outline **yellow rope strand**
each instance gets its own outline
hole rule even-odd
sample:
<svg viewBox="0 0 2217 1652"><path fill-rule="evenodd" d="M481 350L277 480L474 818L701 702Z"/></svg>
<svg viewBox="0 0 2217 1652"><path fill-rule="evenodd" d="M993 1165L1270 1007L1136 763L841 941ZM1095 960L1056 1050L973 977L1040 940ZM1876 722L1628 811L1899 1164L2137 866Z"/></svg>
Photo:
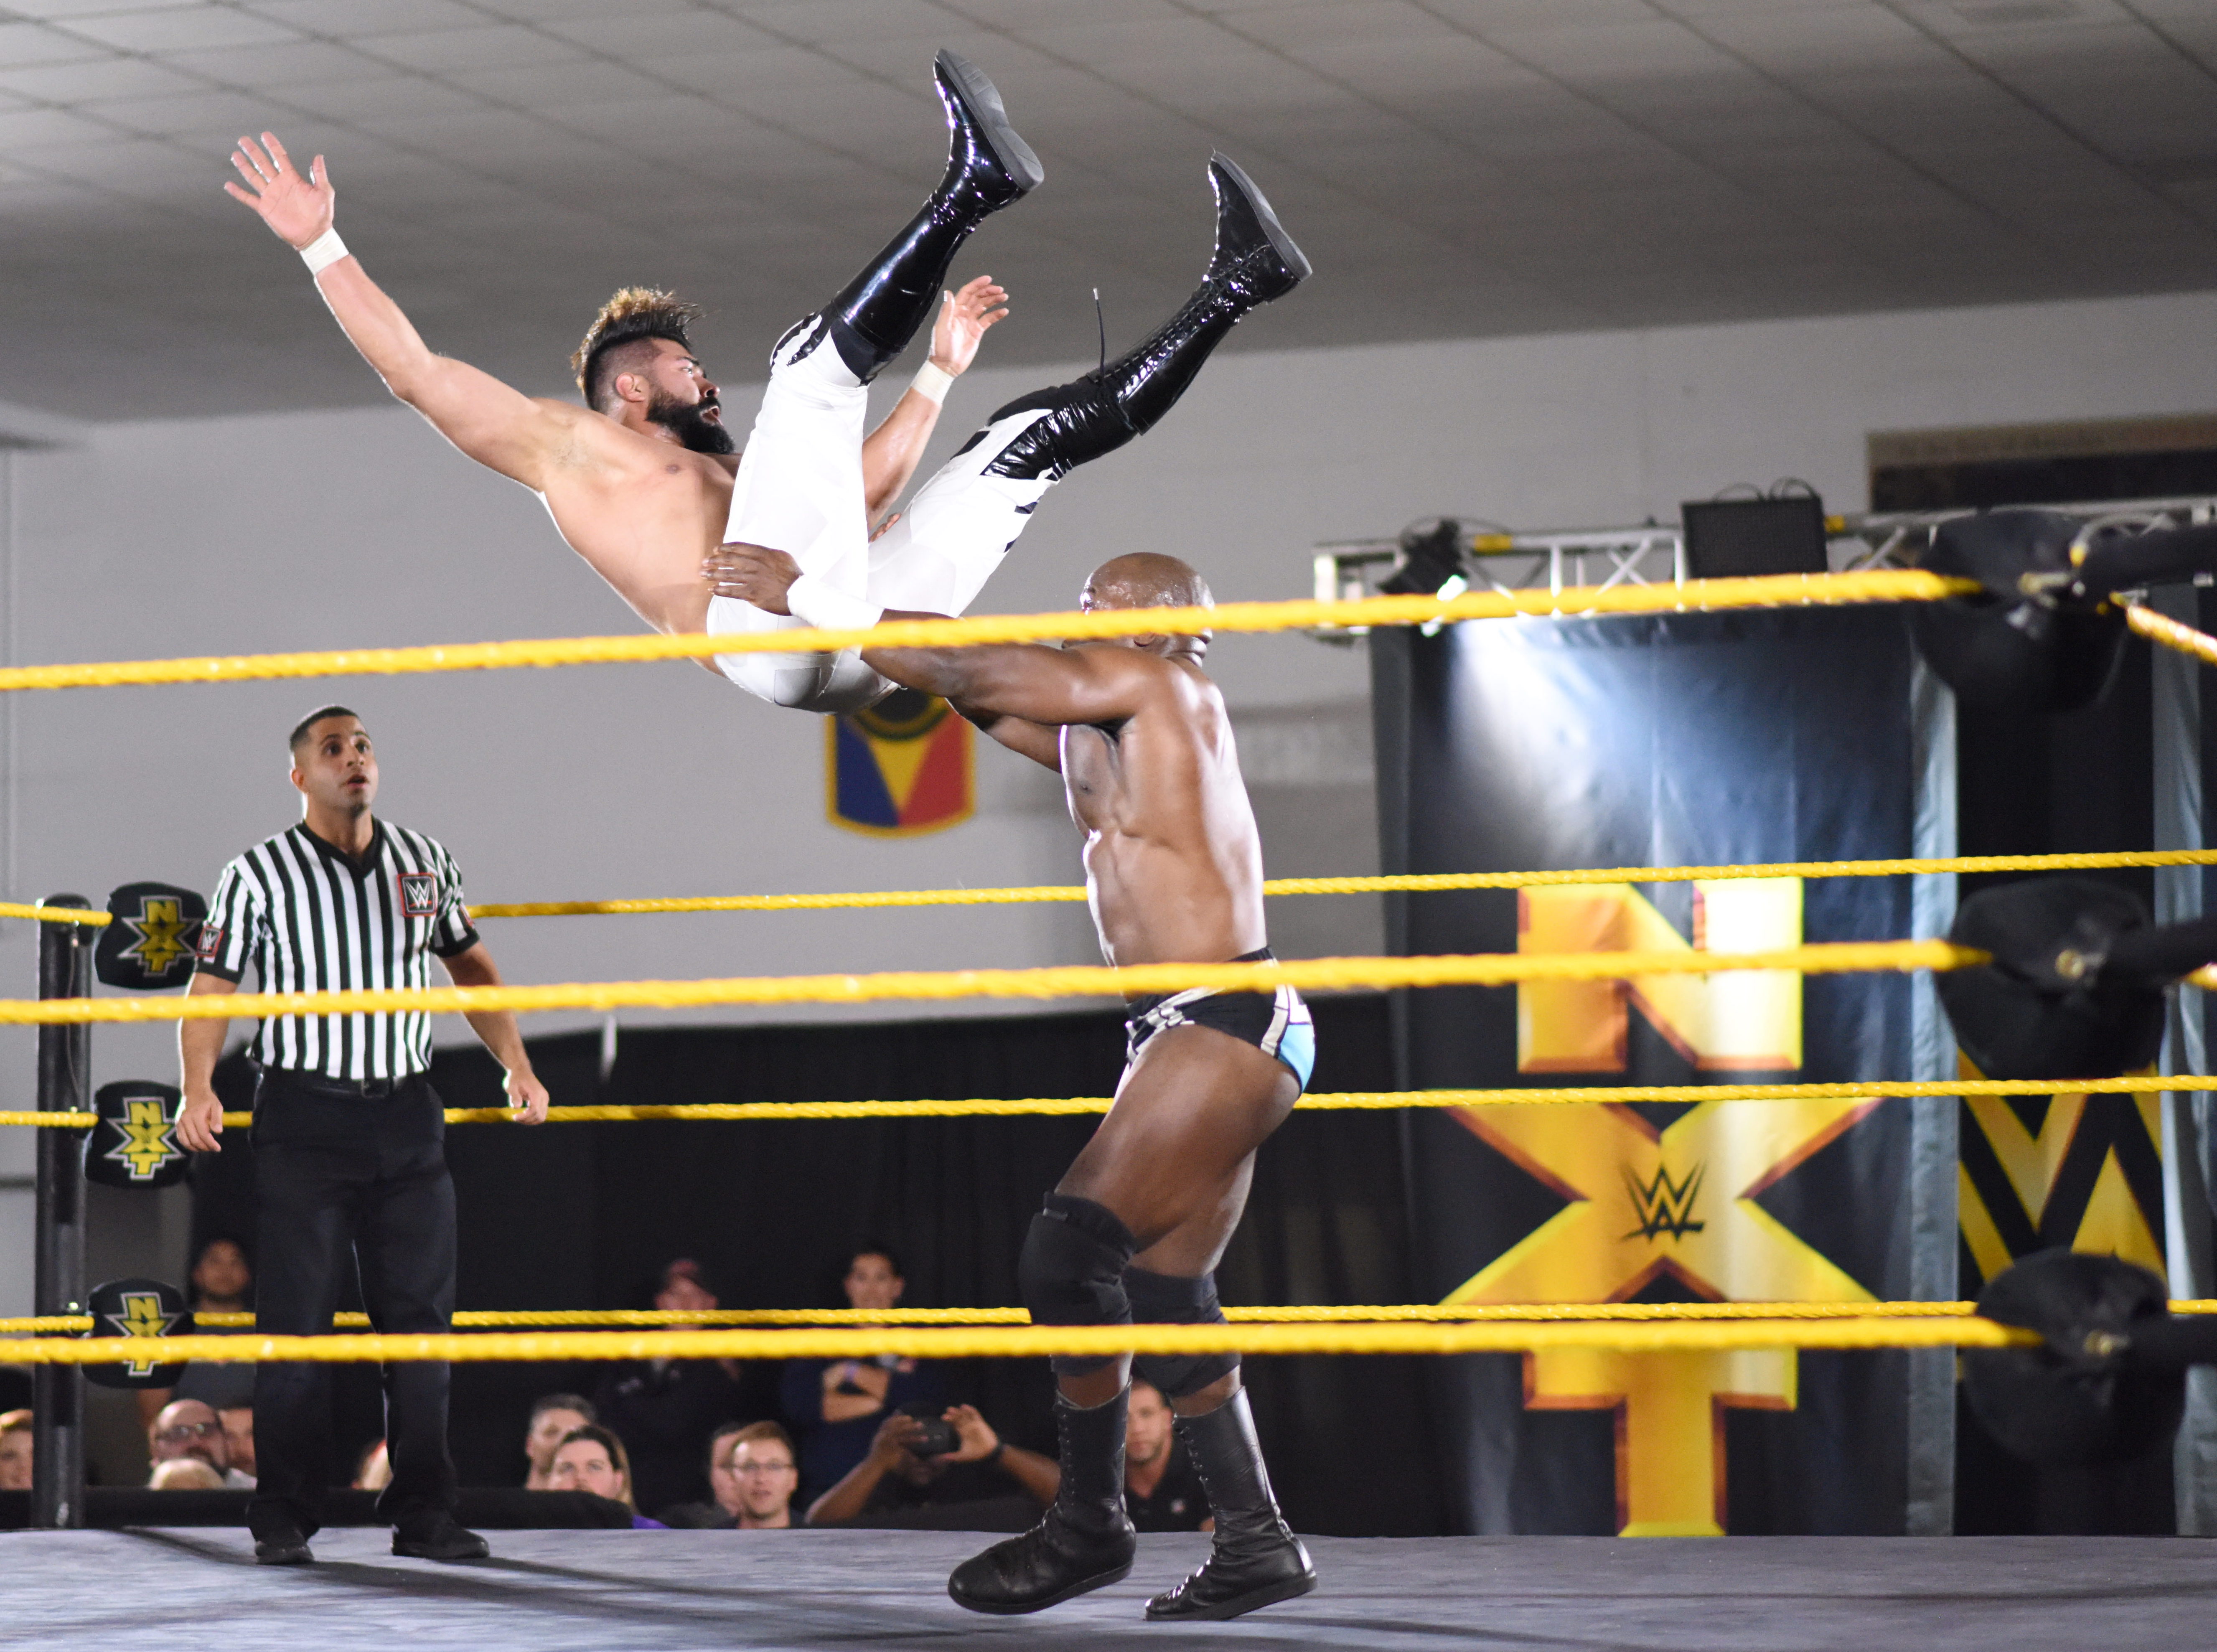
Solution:
<svg viewBox="0 0 2217 1652"><path fill-rule="evenodd" d="M609 1332L571 1331L392 1335L37 1338L9 1344L10 1361L71 1365L109 1364L157 1357L163 1360L356 1362L700 1359L861 1359L887 1353L922 1359L1078 1354L1242 1353L1257 1355L1510 1353L1558 1348L1690 1352L1784 1347L1837 1349L2035 1345L2036 1335L1975 1318L1866 1316L1835 1319L1621 1322L1615 1321L1092 1326L999 1325Z"/></svg>
<svg viewBox="0 0 2217 1652"><path fill-rule="evenodd" d="M2217 849L1930 858L1430 874L1266 879L1263 893L1270 897L1437 891L1605 884L1629 884L1789 878L1800 878L2217 865ZM1082 885L1020 887L491 903L469 908L475 919L559 915L835 909L1080 902L1086 897Z"/></svg>
<svg viewBox="0 0 2217 1652"><path fill-rule="evenodd" d="M2217 1090L2217 1075L2140 1076L2106 1079L1905 1081L1651 1086L1479 1088L1309 1094L1296 1105L1304 1111L1544 1105L1819 1100L1943 1096L2186 1093ZM549 1123L662 1121L713 1122L1099 1114L1110 1109L1108 1097L983 1098L709 1104L586 1105L550 1107ZM0 1112L0 1126L91 1129L100 1121L92 1112ZM507 1108L448 1108L443 1116L448 1125L513 1124L517 1115ZM230 1111L222 1115L226 1127L246 1128L253 1123L250 1111Z"/></svg>
<svg viewBox="0 0 2217 1652"><path fill-rule="evenodd" d="M2217 666L2217 639L2140 603L2126 605L2127 620L2132 631L2160 644L2187 654L2207 665Z"/></svg>
<svg viewBox="0 0 2217 1652"><path fill-rule="evenodd" d="M1234 1324L1445 1322L1452 1323L1961 1318L1973 1316L1976 1304L1968 1301L1887 1301L1884 1302L1762 1302L1633 1304L1398 1304L1226 1306L1225 1314ZM550 1326L631 1328L666 1325L756 1326L979 1325L1030 1323L1026 1310L1016 1307L869 1310L563 1310L460 1311L453 1316L455 1327ZM83 1332L95 1328L90 1315L0 1319L0 1335ZM195 1330L224 1328L252 1328L251 1314L195 1315ZM2183 1299L2169 1304L2174 1314L2217 1315L2217 1299ZM333 1323L341 1329L366 1328L370 1322L362 1313L338 1313Z"/></svg>
<svg viewBox="0 0 2217 1652"><path fill-rule="evenodd" d="M1763 952L1726 953L1686 950L1547 954L1484 954L1411 958L1343 958L1270 962L1086 966L528 985L96 999L0 1000L0 1024L52 1025L410 1011L440 1013L689 1007L738 1003L856 1002L981 997L1047 998L1170 993L1196 987L1254 991L1288 983L1305 990L1503 984L1531 980L1588 980L1754 971L1821 974L1874 971L1950 970L1983 965L1988 954L1935 940L1817 944Z"/></svg>
<svg viewBox="0 0 2217 1652"><path fill-rule="evenodd" d="M1263 892L1272 897L1440 891L1567 885L1656 883L1785 878L1809 878L2217 865L2217 849L2206 849L1762 863L1266 879ZM467 909L473 919L565 915L658 915L705 912L814 910L1083 902L1086 895L1082 885L479 903ZM103 911L0 903L0 916L104 927L114 920Z"/></svg>
<svg viewBox="0 0 2217 1652"><path fill-rule="evenodd" d="M358 675L384 675L684 659L763 651L836 651L852 647L949 647L1048 640L1399 625L1533 615L1573 616L1937 600L1979 591L1977 583L1918 570L1870 570L1844 574L1775 576L1658 585L1469 593L1453 599L1402 595L1329 602L1306 601L1228 603L1213 608L1159 608L886 622L871 628L701 635L637 635L19 667L0 669L0 690L219 681Z"/></svg>

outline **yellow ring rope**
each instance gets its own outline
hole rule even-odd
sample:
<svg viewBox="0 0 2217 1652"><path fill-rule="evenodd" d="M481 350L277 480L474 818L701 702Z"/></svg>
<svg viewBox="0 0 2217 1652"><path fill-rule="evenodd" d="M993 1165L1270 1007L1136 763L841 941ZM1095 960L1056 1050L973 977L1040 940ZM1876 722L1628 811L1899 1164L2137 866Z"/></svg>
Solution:
<svg viewBox="0 0 2217 1652"><path fill-rule="evenodd" d="M1322 1092L1301 1096L1296 1107L1306 1111L1541 1105L1606 1105L1640 1102L1700 1103L1704 1101L2170 1093L2217 1091L2217 1075L2140 1075L2111 1079L1904 1081L1556 1088L1511 1088L1366 1092ZM1109 1111L1109 1097L982 1098L785 1102L557 1106L547 1110L549 1123L658 1121L713 1122L1096 1114ZM68 1112L0 1111L0 1126L93 1129L101 1120L90 1111ZM444 1119L448 1125L514 1123L516 1114L509 1108L446 1108ZM223 1113L225 1127L250 1127L253 1113L241 1109Z"/></svg>
<svg viewBox="0 0 2217 1652"><path fill-rule="evenodd" d="M1262 889L1269 897L1439 891L1549 886L1796 878L1800 878L2217 865L2217 849L2061 854L1986 856L1428 874L1404 874L1269 879ZM469 908L472 919L564 915L834 909L1081 902L1086 897L1082 885L990 888L485 903ZM0 908L0 915L33 915L31 909Z"/></svg>
<svg viewBox="0 0 2217 1652"><path fill-rule="evenodd" d="M1223 1311L1232 1323L1446 1322L1449 1323L1926 1318L1964 1318L1976 1314L1970 1301L1747 1302L1466 1304L1461 1304L1228 1306ZM541 1326L633 1328L652 1326L988 1325L1030 1323L1027 1310L1012 1308L851 1310L463 1310L453 1316L456 1328ZM90 1315L0 1319L0 1334L85 1332L95 1328ZM195 1316L195 1331L222 1328L252 1328L254 1315L213 1313ZM2173 1314L2217 1315L2217 1299L2182 1299L2168 1304ZM370 1322L365 1313L336 1313L333 1324L342 1329L366 1328Z"/></svg>
<svg viewBox="0 0 2217 1652"><path fill-rule="evenodd" d="M2158 644L2187 654L2208 665L2217 666L2217 639L2141 604L2127 604L2125 612L2130 630Z"/></svg>
<svg viewBox="0 0 2217 1652"><path fill-rule="evenodd" d="M38 1338L9 1343L9 1361L73 1365L158 1360L355 1362L701 1359L869 1358L886 1353L924 1359L1079 1354L1239 1353L1256 1354L1522 1353L1552 1347L1652 1351L1726 1351L1763 1348L1857 1349L2035 1345L2036 1335L1973 1317L1863 1317L1834 1319L1690 1321L1612 1321L1072 1326L995 1325L621 1332L571 1331L388 1335L341 1333L326 1336L183 1335L172 1337Z"/></svg>
<svg viewBox="0 0 2217 1652"><path fill-rule="evenodd" d="M2217 849L2201 849L1683 866L1266 879L1262 892L1271 897L1405 892L1786 878L1809 878L2217 865ZM808 910L1083 902L1086 896L1082 885L983 888L635 898L609 900L479 903L467 909L472 919L595 915L645 915L705 912ZM114 920L104 911L0 902L0 916L102 927Z"/></svg>
<svg viewBox="0 0 2217 1652"><path fill-rule="evenodd" d="M1306 601L1236 602L1209 608L1164 608L891 621L862 629L800 629L720 635L636 635L19 667L0 669L0 690L219 681L355 675L384 675L667 660L755 652L833 651L860 646L953 647L1018 642L1414 624L1530 615L1575 616L1937 600L1979 592L1975 582L1901 570L1693 581L1678 584L1464 594L1453 599L1397 595L1329 602Z"/></svg>
<svg viewBox="0 0 2217 1652"><path fill-rule="evenodd" d="M1762 952L1726 953L1686 950L1547 954L1479 954L1409 958L1360 957L1244 963L1082 966L630 982L98 999L0 1000L0 1024L60 1025L383 1012L536 1011L754 1003L855 1002L979 997L1047 998L1170 993L1201 986L1226 991L1269 989L1284 983L1307 989L1506 984L1521 981L1615 979L1660 975L1786 971L1819 974L1873 971L1952 970L1984 965L1987 953L1930 940L1818 944Z"/></svg>

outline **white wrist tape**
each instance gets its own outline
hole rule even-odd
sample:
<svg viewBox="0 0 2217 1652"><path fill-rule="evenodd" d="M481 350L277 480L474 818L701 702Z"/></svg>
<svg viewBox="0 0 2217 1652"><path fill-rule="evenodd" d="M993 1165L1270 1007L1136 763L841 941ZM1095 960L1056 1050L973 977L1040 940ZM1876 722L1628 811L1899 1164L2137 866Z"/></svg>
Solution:
<svg viewBox="0 0 2217 1652"><path fill-rule="evenodd" d="M334 227L328 229L314 241L300 251L312 277L348 255L348 250Z"/></svg>
<svg viewBox="0 0 2217 1652"><path fill-rule="evenodd" d="M940 369L927 360L919 369L911 383L911 389L942 407L947 392L953 382L953 376Z"/></svg>
<svg viewBox="0 0 2217 1652"><path fill-rule="evenodd" d="M794 581L786 595L790 614L815 628L834 630L863 629L877 624L883 613L883 608L833 587L817 575L804 573Z"/></svg>

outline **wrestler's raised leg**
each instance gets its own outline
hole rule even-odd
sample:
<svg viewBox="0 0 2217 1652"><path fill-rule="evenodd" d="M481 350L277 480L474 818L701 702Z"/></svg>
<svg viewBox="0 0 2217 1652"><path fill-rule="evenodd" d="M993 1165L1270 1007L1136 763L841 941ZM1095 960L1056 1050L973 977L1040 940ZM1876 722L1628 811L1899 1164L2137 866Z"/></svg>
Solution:
<svg viewBox="0 0 2217 1652"><path fill-rule="evenodd" d="M1041 180L1037 159L1009 125L998 93L975 65L942 51L934 72L952 135L948 169L939 186L903 231L824 309L789 330L772 352L769 385L738 467L724 540L785 551L821 588L860 604L868 579L868 534L861 455L868 383L932 316L954 253L990 213L1018 200ZM799 654L719 656L716 663L732 681L774 703L822 711L846 710L858 686L882 693L874 674L837 673L838 656ZM707 628L713 633L790 629L805 622L719 595L710 601Z"/></svg>
<svg viewBox="0 0 2217 1652"><path fill-rule="evenodd" d="M1211 159L1208 177L1217 201L1217 230L1213 258L1196 292L1169 322L1123 356L1074 381L1036 392L1004 406L919 492L909 508L870 549L868 598L880 608L950 614L963 613L1021 533L1047 489L1078 465L1112 452L1152 427L1170 410L1220 342L1249 311L1290 292L1311 270L1252 180L1220 153Z"/></svg>
<svg viewBox="0 0 2217 1652"><path fill-rule="evenodd" d="M1283 1064L1239 1039L1211 1027L1187 1024L1157 1033L1127 1070L1110 1112L1034 1221L1021 1263L1024 1295L1034 1322L1045 1323L1221 1322L1212 1273L1244 1209L1256 1150L1291 1111L1300 1086ZM1062 1488L1041 1526L966 1561L950 1578L950 1595L974 1611L1031 1612L1122 1577L1134 1544L1122 1501L1124 1415L1133 1365L1170 1399L1178 1429L1211 1496L1218 1528L1209 1562L1183 1586L1150 1603L1151 1617L1231 1617L1308 1591L1315 1577L1305 1550L1283 1524L1269 1488L1233 1355L1056 1358Z"/></svg>

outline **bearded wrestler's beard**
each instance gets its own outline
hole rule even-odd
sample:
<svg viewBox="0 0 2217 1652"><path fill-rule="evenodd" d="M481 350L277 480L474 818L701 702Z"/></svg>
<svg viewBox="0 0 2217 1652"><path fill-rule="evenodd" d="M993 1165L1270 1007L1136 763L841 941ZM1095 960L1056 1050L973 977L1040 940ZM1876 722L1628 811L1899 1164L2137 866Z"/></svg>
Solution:
<svg viewBox="0 0 2217 1652"><path fill-rule="evenodd" d="M672 431L684 447L692 451L711 454L729 454L737 451L736 441L719 422L708 419L707 414L720 410L719 399L712 397L693 404L682 404L673 398L658 397L651 403L646 414L648 420Z"/></svg>

